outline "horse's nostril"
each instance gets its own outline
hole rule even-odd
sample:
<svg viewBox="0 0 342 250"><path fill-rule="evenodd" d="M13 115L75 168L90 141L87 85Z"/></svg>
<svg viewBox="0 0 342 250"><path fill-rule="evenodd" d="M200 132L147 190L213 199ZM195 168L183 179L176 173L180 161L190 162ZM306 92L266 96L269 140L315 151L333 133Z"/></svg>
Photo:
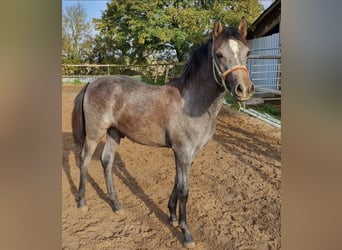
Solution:
<svg viewBox="0 0 342 250"><path fill-rule="evenodd" d="M252 81L251 84L250 95L254 95L255 91L255 86Z"/></svg>
<svg viewBox="0 0 342 250"><path fill-rule="evenodd" d="M243 92L243 88L241 84L238 84L235 89L235 93L239 96L242 96L244 91Z"/></svg>
<svg viewBox="0 0 342 250"><path fill-rule="evenodd" d="M251 81L251 86L250 93L254 94L255 92L255 87L253 83Z"/></svg>

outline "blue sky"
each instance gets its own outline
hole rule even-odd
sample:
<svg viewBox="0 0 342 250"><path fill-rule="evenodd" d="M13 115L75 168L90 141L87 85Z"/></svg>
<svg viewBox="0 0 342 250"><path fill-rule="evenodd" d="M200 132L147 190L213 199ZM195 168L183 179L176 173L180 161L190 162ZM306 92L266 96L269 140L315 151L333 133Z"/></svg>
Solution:
<svg viewBox="0 0 342 250"><path fill-rule="evenodd" d="M259 1L264 7L264 9L268 8L272 3L274 1L270 0L259 0Z"/></svg>
<svg viewBox="0 0 342 250"><path fill-rule="evenodd" d="M105 10L106 8L106 3L110 1L111 0L62 0L62 6L63 12L64 14L65 7L68 6L75 5L79 2L82 4L86 11L89 21L91 21L93 17L94 18L100 18L101 16L101 11ZM264 6L265 10L272 2L272 0L259 0Z"/></svg>
<svg viewBox="0 0 342 250"><path fill-rule="evenodd" d="M111 0L62 0L62 10L64 14L64 12L66 7L69 6L76 5L79 1L86 11L88 19L91 21L93 17L94 18L100 18L101 16L101 11L105 10L107 6L106 3L110 1Z"/></svg>

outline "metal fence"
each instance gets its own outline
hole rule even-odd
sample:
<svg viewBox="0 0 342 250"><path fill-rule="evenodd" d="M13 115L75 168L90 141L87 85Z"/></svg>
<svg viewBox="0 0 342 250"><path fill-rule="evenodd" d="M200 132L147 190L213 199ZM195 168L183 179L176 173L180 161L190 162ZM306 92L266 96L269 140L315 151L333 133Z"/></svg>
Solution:
<svg viewBox="0 0 342 250"><path fill-rule="evenodd" d="M249 41L250 50L247 63L250 72L250 76L256 87L256 92L272 93L276 94L281 95L281 58L280 37L279 32L270 36L254 39Z"/></svg>
<svg viewBox="0 0 342 250"><path fill-rule="evenodd" d="M256 87L256 91L261 92L268 92L277 94L281 95L281 61L280 48L272 48L268 49L260 49L250 50L250 54L248 57L248 66L250 73L250 77Z"/></svg>

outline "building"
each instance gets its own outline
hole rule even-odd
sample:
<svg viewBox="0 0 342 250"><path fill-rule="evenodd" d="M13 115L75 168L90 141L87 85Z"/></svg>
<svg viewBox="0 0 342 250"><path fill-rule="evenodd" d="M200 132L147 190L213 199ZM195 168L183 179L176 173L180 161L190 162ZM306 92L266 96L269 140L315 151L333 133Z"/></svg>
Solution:
<svg viewBox="0 0 342 250"><path fill-rule="evenodd" d="M256 19L249 29L247 37L249 45L250 51L248 59L248 67L250 72L250 76L256 87L256 92L255 96L261 103L267 100L280 100L281 96L281 42L280 38L281 8L281 0L276 0Z"/></svg>

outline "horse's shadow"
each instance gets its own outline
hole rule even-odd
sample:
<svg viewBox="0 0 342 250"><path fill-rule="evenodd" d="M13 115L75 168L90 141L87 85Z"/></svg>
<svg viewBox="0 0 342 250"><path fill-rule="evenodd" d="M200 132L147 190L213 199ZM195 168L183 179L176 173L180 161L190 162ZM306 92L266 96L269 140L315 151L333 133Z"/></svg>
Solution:
<svg viewBox="0 0 342 250"><path fill-rule="evenodd" d="M138 198L152 211L153 211L157 219L165 225L166 225L176 238L180 241L182 240L182 234L180 230L171 225L168 221L169 218L167 214L163 212L160 208L144 191L139 184L135 179L129 172L126 167L124 162L118 152L116 152L114 165L113 168L113 172L129 189L132 193L134 195ZM71 193L72 193L75 199L75 203L77 204L78 198L78 190L76 185L72 177L71 172L71 168L75 167L79 168L79 157L80 151L73 142L72 133L62 132L63 142L63 162L62 160L63 169L69 183ZM109 205L113 209L111 201L107 195L91 176L88 172L87 180L97 193L99 197ZM93 160L99 160L104 144L103 142L100 142L93 156ZM69 158L72 151L75 156L75 161L77 166L71 166L69 162Z"/></svg>
<svg viewBox="0 0 342 250"><path fill-rule="evenodd" d="M65 173L70 186L70 190L74 197L76 204L78 200L78 190L76 185L73 180L71 173L71 170L72 166L70 165L69 158L72 151L75 158L76 165L75 167L79 168L80 162L79 158L80 150L78 149L77 148L73 142L72 134L70 133L62 133L63 139L63 159L62 163L64 172ZM111 205L111 201L110 200L106 195L105 193L99 186L92 177L88 174L87 179L88 181L97 193L101 199L108 203L110 205ZM100 149L103 148L103 143L99 143L99 144L94 154L93 158L99 157L100 153Z"/></svg>
<svg viewBox="0 0 342 250"><path fill-rule="evenodd" d="M248 154L249 150L253 149L253 152L259 156L263 156L265 158L249 156L253 158L257 161L262 162L263 164L271 167L280 169L280 166L274 163L274 161L280 162L281 158L281 154L279 149L273 146L268 142L262 139L259 135L247 130L248 129L241 128L225 123L219 121L219 125L216 130L221 132L220 135L215 133L212 140L214 140L223 146L232 154L238 157L238 159L252 169L265 181L273 186L279 187L280 184L276 177L273 176L261 169L257 166L251 164L240 155ZM235 134L239 134L247 138L253 138L253 141L243 140ZM259 144L263 149L254 146Z"/></svg>

